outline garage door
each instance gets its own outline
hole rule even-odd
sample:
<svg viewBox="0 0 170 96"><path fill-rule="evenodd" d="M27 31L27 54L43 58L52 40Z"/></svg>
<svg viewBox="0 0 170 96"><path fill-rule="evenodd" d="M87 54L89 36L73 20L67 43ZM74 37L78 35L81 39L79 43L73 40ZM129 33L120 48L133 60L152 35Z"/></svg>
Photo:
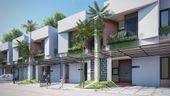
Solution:
<svg viewBox="0 0 170 96"><path fill-rule="evenodd" d="M69 82L72 83L79 83L80 81L80 70L79 70L80 68L80 64L69 64Z"/></svg>
<svg viewBox="0 0 170 96"><path fill-rule="evenodd" d="M56 65L52 65L51 68L51 82L59 82L60 80L60 64Z"/></svg>

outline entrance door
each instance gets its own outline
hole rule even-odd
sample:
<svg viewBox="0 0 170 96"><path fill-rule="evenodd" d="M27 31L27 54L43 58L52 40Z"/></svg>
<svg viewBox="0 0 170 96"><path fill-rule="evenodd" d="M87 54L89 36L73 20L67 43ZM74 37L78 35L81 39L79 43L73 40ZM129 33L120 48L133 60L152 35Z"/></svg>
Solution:
<svg viewBox="0 0 170 96"><path fill-rule="evenodd" d="M66 64L65 67L65 81L66 83L69 82L69 64Z"/></svg>
<svg viewBox="0 0 170 96"><path fill-rule="evenodd" d="M120 60L119 63L119 78L120 82L125 83L131 83L132 81L132 71L131 62L132 64L131 60Z"/></svg>

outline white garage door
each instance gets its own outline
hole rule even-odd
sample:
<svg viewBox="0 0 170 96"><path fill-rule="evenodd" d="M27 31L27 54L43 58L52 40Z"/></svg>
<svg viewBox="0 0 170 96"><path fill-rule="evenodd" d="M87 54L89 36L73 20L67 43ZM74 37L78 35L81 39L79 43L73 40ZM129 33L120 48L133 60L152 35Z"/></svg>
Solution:
<svg viewBox="0 0 170 96"><path fill-rule="evenodd" d="M80 81L80 70L77 69L80 69L80 64L69 64L69 82L72 83L79 83Z"/></svg>
<svg viewBox="0 0 170 96"><path fill-rule="evenodd" d="M59 64L57 65L52 65L51 68L52 72L51 73L51 82L59 82L60 80L60 65Z"/></svg>

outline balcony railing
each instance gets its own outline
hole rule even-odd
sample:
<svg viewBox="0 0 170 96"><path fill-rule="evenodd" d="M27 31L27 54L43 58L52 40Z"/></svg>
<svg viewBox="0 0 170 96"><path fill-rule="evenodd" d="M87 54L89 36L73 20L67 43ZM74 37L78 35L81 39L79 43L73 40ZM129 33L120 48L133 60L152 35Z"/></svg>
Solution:
<svg viewBox="0 0 170 96"><path fill-rule="evenodd" d="M164 26L160 27L160 33L159 31L160 39L161 40L170 40L170 26Z"/></svg>
<svg viewBox="0 0 170 96"><path fill-rule="evenodd" d="M73 47L68 49L68 54L66 55L71 56L80 56L82 52L83 51L81 47L77 46Z"/></svg>
<svg viewBox="0 0 170 96"><path fill-rule="evenodd" d="M123 32L119 32L111 37L110 43L109 43L111 51L112 50L123 49L136 47L140 44L138 44L138 39L137 35L130 36L126 36L126 35L125 31L121 31Z"/></svg>

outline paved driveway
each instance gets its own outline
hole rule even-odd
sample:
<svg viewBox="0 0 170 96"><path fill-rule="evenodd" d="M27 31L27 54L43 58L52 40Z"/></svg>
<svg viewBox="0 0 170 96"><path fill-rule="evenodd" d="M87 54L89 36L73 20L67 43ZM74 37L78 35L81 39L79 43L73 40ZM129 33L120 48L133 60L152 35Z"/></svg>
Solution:
<svg viewBox="0 0 170 96"><path fill-rule="evenodd" d="M109 89L99 90L95 91L97 90L82 89L78 89L72 87L75 85L70 84L66 84L64 89L59 89L59 84L55 85L52 86L47 89L46 87L41 87L41 88L37 85L20 85L8 83L0 83L0 96L170 96L170 88L163 88L145 87L138 86L128 87L120 87Z"/></svg>
<svg viewBox="0 0 170 96"><path fill-rule="evenodd" d="M162 88L148 87L136 86L132 86L130 87L119 87L105 90L105 92L109 92L115 94L120 94L122 96L170 96L170 88Z"/></svg>

